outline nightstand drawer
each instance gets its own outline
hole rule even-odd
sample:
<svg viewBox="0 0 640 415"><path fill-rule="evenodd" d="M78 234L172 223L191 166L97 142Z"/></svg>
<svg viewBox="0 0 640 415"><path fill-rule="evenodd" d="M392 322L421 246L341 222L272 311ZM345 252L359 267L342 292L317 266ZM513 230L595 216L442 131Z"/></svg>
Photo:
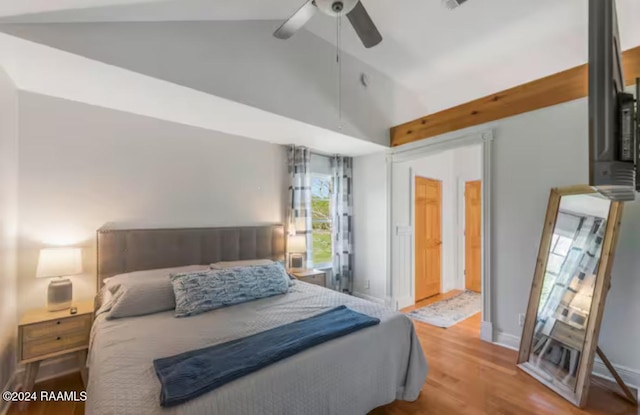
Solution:
<svg viewBox="0 0 640 415"><path fill-rule="evenodd" d="M326 274L316 274L318 275L313 275L301 277L299 277L299 280L312 284L318 285L324 287L326 287Z"/></svg>
<svg viewBox="0 0 640 415"><path fill-rule="evenodd" d="M558 320L555 324L551 333L551 337L569 347L573 348L577 350L582 350L585 338L586 332L582 330L575 328Z"/></svg>
<svg viewBox="0 0 640 415"><path fill-rule="evenodd" d="M35 341L27 341L23 343L21 360L26 360L65 350L71 349L88 345L89 337L89 331L80 331L78 332L73 332L43 339Z"/></svg>
<svg viewBox="0 0 640 415"><path fill-rule="evenodd" d="M91 315L82 315L75 317L71 317L23 326L22 329L22 334L23 342L37 340L72 332L89 332L91 325Z"/></svg>

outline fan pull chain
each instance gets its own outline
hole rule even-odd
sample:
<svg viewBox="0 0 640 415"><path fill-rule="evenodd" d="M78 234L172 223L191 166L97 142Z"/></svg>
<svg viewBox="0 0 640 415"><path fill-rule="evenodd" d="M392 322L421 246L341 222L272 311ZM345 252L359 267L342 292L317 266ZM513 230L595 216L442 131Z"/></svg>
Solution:
<svg viewBox="0 0 640 415"><path fill-rule="evenodd" d="M337 40L336 60L338 67L338 78L337 82L338 92L338 128L342 130L342 58L341 53L342 31L342 14L337 15L337 30L336 36Z"/></svg>

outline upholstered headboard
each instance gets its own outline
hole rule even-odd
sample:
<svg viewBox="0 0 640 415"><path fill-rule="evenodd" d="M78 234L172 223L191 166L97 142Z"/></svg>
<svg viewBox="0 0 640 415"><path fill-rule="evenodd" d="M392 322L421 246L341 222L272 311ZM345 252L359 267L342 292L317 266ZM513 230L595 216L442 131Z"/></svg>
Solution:
<svg viewBox="0 0 640 415"><path fill-rule="evenodd" d="M284 227L280 225L268 225L266 226L214 228L140 229L113 230L104 228L97 231L97 289L101 288L104 279L121 273L150 269L214 263L220 261L227 261L268 258L278 261L284 260L285 252L285 242Z"/></svg>

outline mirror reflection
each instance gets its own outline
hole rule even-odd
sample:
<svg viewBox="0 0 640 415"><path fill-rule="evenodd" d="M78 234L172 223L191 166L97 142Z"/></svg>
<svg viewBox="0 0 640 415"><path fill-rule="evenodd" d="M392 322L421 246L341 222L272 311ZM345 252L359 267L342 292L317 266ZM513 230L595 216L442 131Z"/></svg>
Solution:
<svg viewBox="0 0 640 415"><path fill-rule="evenodd" d="M529 363L541 375L551 382L563 385L570 389L575 390L578 369L583 352L587 324L590 315L597 271L611 202L594 194L562 195L551 241L537 313L531 353Z"/></svg>

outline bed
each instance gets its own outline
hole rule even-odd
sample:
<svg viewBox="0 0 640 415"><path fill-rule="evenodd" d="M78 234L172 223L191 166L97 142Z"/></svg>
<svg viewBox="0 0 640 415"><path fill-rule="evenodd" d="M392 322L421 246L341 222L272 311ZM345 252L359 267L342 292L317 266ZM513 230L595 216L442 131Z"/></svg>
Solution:
<svg viewBox="0 0 640 415"><path fill-rule="evenodd" d="M103 314L95 317L88 360L89 376L87 387L86 415L140 414L222 415L309 414L358 415L398 399L410 401L417 399L426 377L427 365L412 323L408 317L377 304L296 280L286 294L241 304L186 318L175 318L171 310L143 316L107 320ZM381 319L380 324L309 349L221 387L204 395L175 407L163 408L159 404L160 384L153 368L153 360L247 336L318 314L338 305L345 305L353 310ZM253 227L145 230L98 230L98 288L107 277L131 271L224 261L265 258L281 261L284 257L284 232L281 225Z"/></svg>

